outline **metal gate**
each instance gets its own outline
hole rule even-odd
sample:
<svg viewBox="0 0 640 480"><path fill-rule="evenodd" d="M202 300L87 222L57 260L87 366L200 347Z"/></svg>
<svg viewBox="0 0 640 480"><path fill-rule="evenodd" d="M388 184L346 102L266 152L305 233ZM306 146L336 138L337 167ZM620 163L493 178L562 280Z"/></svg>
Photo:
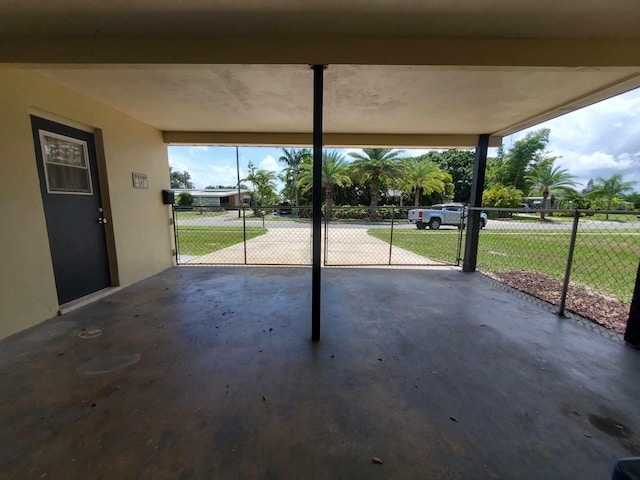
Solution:
<svg viewBox="0 0 640 480"><path fill-rule="evenodd" d="M292 207L272 206L267 208L236 207L185 206L173 205L173 221L176 249L176 261L178 265L311 265L312 255L311 246L312 226L311 219L312 209L308 207Z"/></svg>
<svg viewBox="0 0 640 480"><path fill-rule="evenodd" d="M363 266L386 265L427 266L458 266L463 253L462 237L464 221L464 216L460 214L459 225L433 225L434 228L425 227L419 228L408 222L408 211L418 207L358 207L332 207L324 222L324 266Z"/></svg>
<svg viewBox="0 0 640 480"><path fill-rule="evenodd" d="M273 206L266 208L235 207L173 206L173 217L177 265L312 265L312 209L308 207L287 207ZM408 211L414 207L377 207L373 213L370 207L332 207L329 215L324 214L323 235L323 265L328 266L372 266L377 265L442 266L459 265L462 257L462 218L460 225L442 225L437 228L418 228L407 220Z"/></svg>

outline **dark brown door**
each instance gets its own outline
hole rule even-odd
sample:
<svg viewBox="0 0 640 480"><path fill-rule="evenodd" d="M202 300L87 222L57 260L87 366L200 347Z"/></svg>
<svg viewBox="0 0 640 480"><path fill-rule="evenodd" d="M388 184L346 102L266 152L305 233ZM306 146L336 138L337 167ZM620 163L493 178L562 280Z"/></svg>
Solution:
<svg viewBox="0 0 640 480"><path fill-rule="evenodd" d="M93 134L35 116L31 116L38 171L58 296L59 304L63 304L111 285L105 235L105 220L102 208L94 138Z"/></svg>

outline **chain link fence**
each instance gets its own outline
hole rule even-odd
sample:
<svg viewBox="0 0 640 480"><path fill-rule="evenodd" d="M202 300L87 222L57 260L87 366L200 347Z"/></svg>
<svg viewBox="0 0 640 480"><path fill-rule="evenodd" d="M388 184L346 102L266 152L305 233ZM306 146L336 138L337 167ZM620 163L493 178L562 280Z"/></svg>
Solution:
<svg viewBox="0 0 640 480"><path fill-rule="evenodd" d="M268 208L230 207L185 207L173 206L173 219L176 244L176 262L180 265L311 265L312 208L308 207L289 207L273 206Z"/></svg>
<svg viewBox="0 0 640 480"><path fill-rule="evenodd" d="M333 206L325 217L324 242L324 265L331 266L406 265L427 266L457 265L459 261L462 216L460 212L450 213L454 219L434 225L409 223L409 211L428 207L411 207L383 206L374 208L366 206Z"/></svg>
<svg viewBox="0 0 640 480"><path fill-rule="evenodd" d="M477 269L500 282L557 306L561 316L568 310L620 332L624 330L628 316L640 254L640 219L637 212L572 210L540 210L472 208L483 212L478 243ZM334 206L328 213L324 210L323 263L327 266L405 265L430 266L459 265L463 255L466 212L462 206L445 213L445 207L434 208L385 206L375 208ZM173 212L178 264L202 265L225 264L248 265L312 265L312 208L272 206L268 208L208 207L175 207ZM417 211L424 208L428 209L424 217L417 217ZM430 220L435 214L440 220L436 222Z"/></svg>
<svg viewBox="0 0 640 480"><path fill-rule="evenodd" d="M608 328L623 332L627 321L640 255L640 219L637 212L573 210L532 210L484 208L489 218L486 229L479 234L477 270L510 286L558 306L558 313L562 315L568 310L595 321Z"/></svg>
<svg viewBox="0 0 640 480"><path fill-rule="evenodd" d="M177 251L177 264L208 265L310 265L312 261L312 209L308 207L274 206L258 209L243 207L175 207L173 211ZM454 223L418 227L408 221L408 212L417 207L378 207L374 210L363 206L333 207L329 215L323 210L324 225L322 251L324 266L406 265L429 266L458 265L460 256L462 215L456 212Z"/></svg>

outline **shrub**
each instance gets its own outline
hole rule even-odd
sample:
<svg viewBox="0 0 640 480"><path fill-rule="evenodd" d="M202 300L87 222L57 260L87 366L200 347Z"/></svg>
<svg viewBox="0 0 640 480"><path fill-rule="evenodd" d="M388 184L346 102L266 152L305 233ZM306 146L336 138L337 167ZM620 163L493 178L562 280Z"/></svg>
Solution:
<svg viewBox="0 0 640 480"><path fill-rule="evenodd" d="M193 204L193 197L190 193L186 192L183 192L178 196L177 201L178 205L183 206L192 206Z"/></svg>
<svg viewBox="0 0 640 480"><path fill-rule="evenodd" d="M484 191L483 196L483 206L490 207L518 208L522 202L522 191L510 186L508 187L498 183L496 184L489 190Z"/></svg>

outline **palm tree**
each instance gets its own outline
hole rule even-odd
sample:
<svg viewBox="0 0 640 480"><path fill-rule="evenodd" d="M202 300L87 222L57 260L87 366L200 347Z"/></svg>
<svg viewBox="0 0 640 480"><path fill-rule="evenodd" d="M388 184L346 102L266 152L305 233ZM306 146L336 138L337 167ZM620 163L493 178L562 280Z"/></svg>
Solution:
<svg viewBox="0 0 640 480"><path fill-rule="evenodd" d="M631 191L636 183L635 181L623 181L623 176L620 174L616 174L606 179L601 177L597 178L593 186L593 193L606 198L607 200L607 210L611 210L611 208L614 197L624 194ZM609 220L609 215L607 212L606 216L606 220Z"/></svg>
<svg viewBox="0 0 640 480"><path fill-rule="evenodd" d="M333 198L333 189L335 185L341 187L351 185L352 181L349 175L349 165L346 161L343 155L336 151L322 151L322 183L325 193L325 203L327 207L327 215L330 216ZM313 178L313 164L307 161L302 164L299 179L299 186L303 187L302 193L306 193L312 188Z"/></svg>
<svg viewBox="0 0 640 480"><path fill-rule="evenodd" d="M358 178L361 184L369 183L371 201L370 206L371 216L375 217L381 183L391 181L399 177L403 170L401 159L397 157L403 152L387 148L364 148L361 153L353 152L348 155L355 159L351 165L352 171L355 177Z"/></svg>
<svg viewBox="0 0 640 480"><path fill-rule="evenodd" d="M569 173L568 170L553 166L555 159L551 158L540 162L534 168L529 175L526 176L526 180L530 183L532 190L538 190L542 192L543 200L541 205L543 209L547 207L547 200L550 193L561 192L569 192L573 191L576 184L574 180L575 176ZM541 220L545 220L545 213L541 211L540 216Z"/></svg>
<svg viewBox="0 0 640 480"><path fill-rule="evenodd" d="M295 207L299 206L299 196L298 179L301 169L301 167L306 158L311 158L311 152L307 149L290 149L282 148L283 154L278 160L287 166L283 178L290 193L294 193L295 201Z"/></svg>
<svg viewBox="0 0 640 480"><path fill-rule="evenodd" d="M248 166L249 172L246 178L242 179L242 181L248 181L252 183L254 187L254 192L259 198L259 206L265 206L271 200L273 200L275 187L275 180L278 178L274 172L263 169L256 169L255 165L250 162Z"/></svg>
<svg viewBox="0 0 640 480"><path fill-rule="evenodd" d="M451 175L441 170L439 166L431 161L427 161L416 158L410 158L405 163L403 179L402 183L409 191L413 191L415 195L414 206L418 206L422 194L430 194L436 192L445 193L447 184L451 183L452 179Z"/></svg>

